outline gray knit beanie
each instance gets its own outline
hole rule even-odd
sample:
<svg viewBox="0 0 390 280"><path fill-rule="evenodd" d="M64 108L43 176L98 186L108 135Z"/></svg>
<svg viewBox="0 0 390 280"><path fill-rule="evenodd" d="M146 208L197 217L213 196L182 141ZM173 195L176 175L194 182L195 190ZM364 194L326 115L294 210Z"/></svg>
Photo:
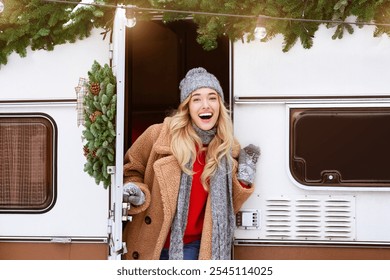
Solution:
<svg viewBox="0 0 390 280"><path fill-rule="evenodd" d="M223 91L218 80L214 75L210 73L205 69L201 67L197 67L199 68L194 68L188 71L186 75L182 80L180 84L179 88L181 92L180 98L180 102L182 102L194 91L201 88L210 88L215 90L221 97L223 102L224 98Z"/></svg>

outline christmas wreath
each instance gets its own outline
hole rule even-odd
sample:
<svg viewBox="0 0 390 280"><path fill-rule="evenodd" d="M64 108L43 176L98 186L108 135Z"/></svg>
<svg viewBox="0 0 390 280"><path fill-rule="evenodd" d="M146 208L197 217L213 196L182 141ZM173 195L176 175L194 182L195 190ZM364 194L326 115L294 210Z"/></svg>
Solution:
<svg viewBox="0 0 390 280"><path fill-rule="evenodd" d="M84 124L83 137L86 142L83 148L85 156L87 161L84 166L84 171L94 178L97 184L102 183L106 189L110 184L110 176L107 171L108 166L114 165L115 161L115 142L116 134L115 127L116 105L116 80L111 68L106 63L103 68L99 63L95 61L91 69L88 73L87 92L84 97L83 106L84 104Z"/></svg>

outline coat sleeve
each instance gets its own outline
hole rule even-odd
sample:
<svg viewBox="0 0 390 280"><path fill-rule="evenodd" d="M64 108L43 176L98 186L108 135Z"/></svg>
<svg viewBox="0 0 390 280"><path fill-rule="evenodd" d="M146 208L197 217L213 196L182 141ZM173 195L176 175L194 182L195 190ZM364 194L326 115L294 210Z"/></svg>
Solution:
<svg viewBox="0 0 390 280"><path fill-rule="evenodd" d="M235 146L233 150L233 159L234 161L232 177L233 199L233 206L235 214L238 212L243 204L249 197L254 191L255 186L253 183L252 185L247 187L243 187L239 180L237 179L238 165L238 159L240 148L240 146L236 140Z"/></svg>
<svg viewBox="0 0 390 280"><path fill-rule="evenodd" d="M150 126L143 134L141 134L128 150L125 155L124 160L124 167L123 171L124 177L123 183L125 184L129 182L135 183L145 194L145 203L139 206L132 206L128 213L131 215L136 214L141 212L148 208L150 204L151 198L149 187L145 182L145 173L152 149L161 129L161 125L158 124Z"/></svg>
<svg viewBox="0 0 390 280"><path fill-rule="evenodd" d="M244 188L238 180L237 177L237 171L236 169L234 174L233 172L233 204L234 212L237 213L240 209L242 205L249 197L254 191L255 187L253 183L249 188Z"/></svg>

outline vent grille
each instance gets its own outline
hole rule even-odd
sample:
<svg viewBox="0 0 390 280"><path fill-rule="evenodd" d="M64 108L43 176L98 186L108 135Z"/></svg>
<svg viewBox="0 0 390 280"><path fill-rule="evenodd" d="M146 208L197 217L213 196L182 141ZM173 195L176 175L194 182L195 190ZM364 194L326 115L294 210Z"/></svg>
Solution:
<svg viewBox="0 0 390 280"><path fill-rule="evenodd" d="M338 240L353 240L355 237L355 202L354 197L349 197L345 196L341 197L323 196L310 197L306 196L305 197L285 198L279 198L267 199L265 202L266 207L265 220L265 237L273 239L285 239Z"/></svg>

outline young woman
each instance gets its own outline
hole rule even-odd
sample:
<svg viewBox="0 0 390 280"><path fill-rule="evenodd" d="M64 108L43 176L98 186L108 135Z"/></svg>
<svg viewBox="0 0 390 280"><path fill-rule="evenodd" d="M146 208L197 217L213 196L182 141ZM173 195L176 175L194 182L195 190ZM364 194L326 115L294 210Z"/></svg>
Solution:
<svg viewBox="0 0 390 280"><path fill-rule="evenodd" d="M235 224L235 214L254 189L253 183L259 151L258 147L250 145L242 150L234 138L231 119L224 104L223 91L216 77L200 67L190 70L180 84L181 102L175 114L165 119L163 123L150 126L135 142L125 155L124 176L124 200L133 204L128 214L133 215L133 220L126 225L124 235L128 252L124 257L128 259L231 259L231 246Z"/></svg>

